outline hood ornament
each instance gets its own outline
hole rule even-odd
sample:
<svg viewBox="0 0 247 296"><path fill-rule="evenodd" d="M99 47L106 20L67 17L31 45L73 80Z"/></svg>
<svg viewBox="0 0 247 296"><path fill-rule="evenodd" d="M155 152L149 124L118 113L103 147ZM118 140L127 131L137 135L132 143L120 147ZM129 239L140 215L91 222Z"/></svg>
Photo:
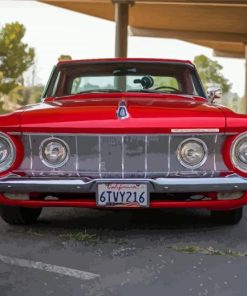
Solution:
<svg viewBox="0 0 247 296"><path fill-rule="evenodd" d="M130 116L129 115L125 101L123 101L123 100L119 102L118 108L116 112L116 115L118 119L126 119Z"/></svg>

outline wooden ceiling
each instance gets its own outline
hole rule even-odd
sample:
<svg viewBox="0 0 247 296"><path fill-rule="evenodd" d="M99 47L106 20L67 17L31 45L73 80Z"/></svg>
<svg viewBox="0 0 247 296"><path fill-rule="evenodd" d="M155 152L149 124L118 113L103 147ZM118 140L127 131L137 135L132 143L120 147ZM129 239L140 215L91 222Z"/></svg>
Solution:
<svg viewBox="0 0 247 296"><path fill-rule="evenodd" d="M207 0L202 1L192 0L188 1L182 0L165 1L159 0L136 0L134 4L130 6L129 13L129 31L131 35L138 36L173 38L188 41L197 44L209 47L214 49L216 55L230 57L245 58L245 48L244 44L247 44L247 1ZM111 0L89 0L63 1L51 0L49 1L41 1L49 4L101 18L114 21L114 5ZM125 0L121 0L118 2L125 2Z"/></svg>

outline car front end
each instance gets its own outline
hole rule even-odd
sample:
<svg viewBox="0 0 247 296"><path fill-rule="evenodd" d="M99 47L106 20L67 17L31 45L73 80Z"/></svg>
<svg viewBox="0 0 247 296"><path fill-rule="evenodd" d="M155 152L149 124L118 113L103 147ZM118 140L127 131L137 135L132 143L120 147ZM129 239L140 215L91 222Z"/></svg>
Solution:
<svg viewBox="0 0 247 296"><path fill-rule="evenodd" d="M39 104L25 107L12 114L0 118L0 193L1 215L8 223L29 223L36 219L41 208L51 206L97 208L139 208L206 208L222 220L227 216L229 222L236 223L241 219L243 206L247 203L247 152L246 117L232 112L224 107L211 104L207 99L193 65L187 62L176 61L123 59L117 60L79 61L61 63L55 69L45 92L43 102ZM25 219L24 210L30 213L36 210L35 219ZM102 78L96 87L96 79Z"/></svg>

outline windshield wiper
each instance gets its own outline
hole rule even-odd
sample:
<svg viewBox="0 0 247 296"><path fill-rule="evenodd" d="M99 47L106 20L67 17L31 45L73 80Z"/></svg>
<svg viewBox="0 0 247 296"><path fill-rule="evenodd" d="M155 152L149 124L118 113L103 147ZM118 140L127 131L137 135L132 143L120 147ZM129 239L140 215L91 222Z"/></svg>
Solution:
<svg viewBox="0 0 247 296"><path fill-rule="evenodd" d="M171 92L166 92L158 90L144 89L140 89L136 90L127 90L127 92L133 92L148 93L169 93Z"/></svg>
<svg viewBox="0 0 247 296"><path fill-rule="evenodd" d="M76 93L76 94L91 93L107 93L107 92L111 93L118 92L122 92L122 90L116 89L90 89L92 90L87 90ZM131 92L148 93L161 93L159 94L166 93L173 93L169 91L164 91L148 89L139 89L137 90L128 90L125 92Z"/></svg>
<svg viewBox="0 0 247 296"><path fill-rule="evenodd" d="M92 90L87 90L76 93L76 94L89 93L100 93L115 92L121 92L121 90L117 89L90 89Z"/></svg>

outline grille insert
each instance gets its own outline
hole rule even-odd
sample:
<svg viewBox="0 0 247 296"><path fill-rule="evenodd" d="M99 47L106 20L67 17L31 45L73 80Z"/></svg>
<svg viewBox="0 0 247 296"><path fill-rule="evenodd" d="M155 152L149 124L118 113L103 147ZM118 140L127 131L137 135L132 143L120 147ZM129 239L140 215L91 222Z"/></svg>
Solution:
<svg viewBox="0 0 247 296"><path fill-rule="evenodd" d="M225 139L225 135L214 134L210 135L196 135L196 137L204 140L208 148L208 157L205 163L199 168L195 170L187 169L182 166L177 159L175 152L180 142L192 135L147 135L143 134L133 135L112 135L60 134L53 135L53 136L61 139L69 145L70 149L70 158L66 164L60 168L52 169L45 166L40 159L39 154L39 146L42 141L51 135L45 134L23 134L22 139L25 149L25 156L23 162L18 170L29 176L78 176L94 178L146 178L183 176L197 176L201 177L216 176L220 173L228 171L222 159L221 150L223 143Z"/></svg>

